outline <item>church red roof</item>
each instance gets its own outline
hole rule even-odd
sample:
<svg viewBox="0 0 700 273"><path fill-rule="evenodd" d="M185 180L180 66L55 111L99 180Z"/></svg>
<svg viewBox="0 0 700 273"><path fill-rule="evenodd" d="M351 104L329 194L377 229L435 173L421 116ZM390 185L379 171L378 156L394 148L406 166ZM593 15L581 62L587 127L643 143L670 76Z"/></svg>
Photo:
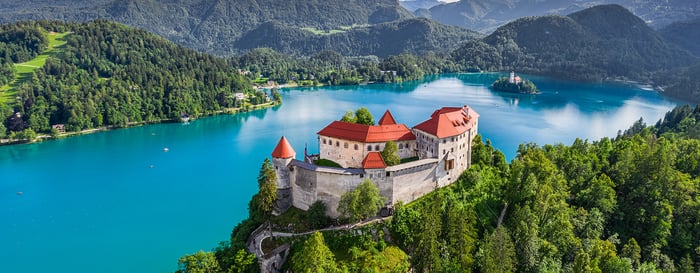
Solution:
<svg viewBox="0 0 700 273"><path fill-rule="evenodd" d="M365 169L373 169L384 168L387 166L386 165L382 157L380 152L369 152L362 162L362 167Z"/></svg>
<svg viewBox="0 0 700 273"><path fill-rule="evenodd" d="M272 156L274 158L289 158L294 157L296 153L292 147L284 136L282 136L274 150L273 149Z"/></svg>
<svg viewBox="0 0 700 273"><path fill-rule="evenodd" d="M444 107L436 111L432 114L430 119L423 122L415 126L414 128L436 136L439 138L449 137L461 134L468 130L474 125L473 122L480 116L474 111L465 105L464 107Z"/></svg>
<svg viewBox="0 0 700 273"><path fill-rule="evenodd" d="M386 111L379 121L378 124L381 125L396 125L397 123L392 115L389 110L386 110Z"/></svg>
<svg viewBox="0 0 700 273"><path fill-rule="evenodd" d="M356 124L339 121L334 121L316 134L329 137L368 143L393 141L406 140L415 140L415 136L408 127L403 124L383 125L372 125Z"/></svg>

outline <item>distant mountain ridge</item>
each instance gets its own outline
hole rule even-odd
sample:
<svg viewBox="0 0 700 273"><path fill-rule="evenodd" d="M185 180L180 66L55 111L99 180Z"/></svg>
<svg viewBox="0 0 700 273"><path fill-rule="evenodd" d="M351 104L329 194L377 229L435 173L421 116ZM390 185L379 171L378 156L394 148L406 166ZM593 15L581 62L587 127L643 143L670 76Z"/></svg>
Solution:
<svg viewBox="0 0 700 273"><path fill-rule="evenodd" d="M115 21L148 30L177 43L200 51L222 55L230 55L240 51L231 45L242 44L256 48L250 41L240 41L241 37L255 37L263 24L279 25L298 33L303 28L311 28L325 31L346 29L342 32L352 32L356 26L370 26L409 19L414 17L411 13L399 5L397 0L245 0L236 1L216 0L99 0L89 3L60 0L55 2L42 0L29 0L22 3L0 4L0 24L22 20L50 19L81 22L99 18ZM438 37L456 45L464 40L451 39L447 36L469 36L471 32L461 29L449 28L458 34ZM414 47L436 50L433 41L428 41ZM430 36L436 36L430 33L417 33L411 37ZM305 49L293 48L285 53L301 52ZM355 35L340 35L339 39L350 39ZM293 40L280 42L291 44L300 44ZM328 38L317 37L313 40L323 41ZM357 52L362 55L373 54L369 52ZM368 37L374 41L383 37ZM412 40L409 44L417 44L419 40ZM380 34L386 34L389 30L385 28ZM447 29L443 26L436 28Z"/></svg>
<svg viewBox="0 0 700 273"><path fill-rule="evenodd" d="M595 81L610 79L623 79L641 81L649 81L653 73L690 65L698 60L686 51L668 43L638 17L619 5L601 5L564 16L554 15L538 17L527 17L517 20L499 28L490 35L480 40L468 42L453 53L454 61L475 69L495 71L512 70L578 80Z"/></svg>
<svg viewBox="0 0 700 273"><path fill-rule="evenodd" d="M594 0L590 1L582 0L470 0L463 0L458 2L441 4L428 9L416 10L415 15L430 18L442 23L458 26L487 33L493 31L498 27L516 19L527 16L540 16L557 14L561 15L571 13L598 5L609 4L618 4L628 9L654 27L662 27L679 20L686 20L700 16L700 1L692 0L670 0L666 1L656 0L645 1L627 0Z"/></svg>
<svg viewBox="0 0 700 273"><path fill-rule="evenodd" d="M405 8L410 11L414 12L419 9L427 9L441 4L444 3L436 0L404 0L398 2Z"/></svg>

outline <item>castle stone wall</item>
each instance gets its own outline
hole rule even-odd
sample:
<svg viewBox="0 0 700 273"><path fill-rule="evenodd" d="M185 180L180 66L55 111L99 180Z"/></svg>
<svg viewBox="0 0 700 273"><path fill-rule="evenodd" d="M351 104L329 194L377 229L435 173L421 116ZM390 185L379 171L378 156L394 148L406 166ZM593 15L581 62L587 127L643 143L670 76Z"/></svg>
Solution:
<svg viewBox="0 0 700 273"><path fill-rule="evenodd" d="M390 201L392 205L400 201L406 203L410 202L432 191L436 188L436 179L435 172L438 164L437 159L426 159L390 167L386 169L390 174L388 184L392 189Z"/></svg>
<svg viewBox="0 0 700 273"><path fill-rule="evenodd" d="M312 203L316 201L316 191L317 179L315 171L293 166L290 174L292 189L292 202L293 206L306 211Z"/></svg>

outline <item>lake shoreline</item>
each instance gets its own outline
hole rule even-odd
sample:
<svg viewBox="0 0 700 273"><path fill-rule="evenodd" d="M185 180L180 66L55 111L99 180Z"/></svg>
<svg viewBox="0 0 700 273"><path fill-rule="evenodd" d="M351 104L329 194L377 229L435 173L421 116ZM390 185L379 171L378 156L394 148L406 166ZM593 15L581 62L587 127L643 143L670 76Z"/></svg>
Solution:
<svg viewBox="0 0 700 273"><path fill-rule="evenodd" d="M37 134L37 136L34 140L28 141L26 139L18 140L12 140L5 138L0 139L0 146L30 144L39 142L55 140L66 138L86 135L101 132L122 129L132 128L150 125L170 123L185 123L196 120L194 119L184 122L178 119L163 119L155 121L131 122L124 126L104 126L96 128L92 128L74 132L59 133L58 135L54 136L43 134ZM240 110L243 108L226 108L226 109L202 114L198 117L208 117L222 115L232 115L265 109L281 105L281 102L271 102L253 106L251 109L245 110Z"/></svg>

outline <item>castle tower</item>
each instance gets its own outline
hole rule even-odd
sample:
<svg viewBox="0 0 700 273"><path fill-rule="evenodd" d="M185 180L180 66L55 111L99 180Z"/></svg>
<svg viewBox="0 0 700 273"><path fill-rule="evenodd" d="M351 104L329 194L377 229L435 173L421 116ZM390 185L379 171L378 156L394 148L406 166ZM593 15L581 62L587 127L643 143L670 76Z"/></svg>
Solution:
<svg viewBox="0 0 700 273"><path fill-rule="evenodd" d="M272 162L276 172L277 178L277 192L278 198L277 207L280 213L285 211L292 205L292 189L290 179L290 175L289 164L295 159L296 153L285 137L283 135L272 153Z"/></svg>
<svg viewBox="0 0 700 273"><path fill-rule="evenodd" d="M515 75L514 71L512 71L510 72L509 83L515 83Z"/></svg>

